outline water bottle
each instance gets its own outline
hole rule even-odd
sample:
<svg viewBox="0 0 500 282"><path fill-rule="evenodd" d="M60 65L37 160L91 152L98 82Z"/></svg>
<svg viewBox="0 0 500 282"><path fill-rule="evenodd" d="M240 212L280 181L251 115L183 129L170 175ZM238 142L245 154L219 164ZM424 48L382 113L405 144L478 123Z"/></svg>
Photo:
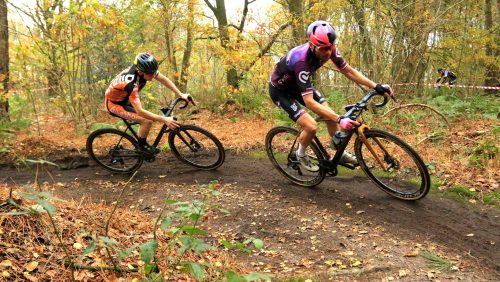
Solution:
<svg viewBox="0 0 500 282"><path fill-rule="evenodd" d="M344 141L348 135L348 134L342 131L336 131L332 139L331 144L330 144L332 148L334 148L338 150L344 142Z"/></svg>

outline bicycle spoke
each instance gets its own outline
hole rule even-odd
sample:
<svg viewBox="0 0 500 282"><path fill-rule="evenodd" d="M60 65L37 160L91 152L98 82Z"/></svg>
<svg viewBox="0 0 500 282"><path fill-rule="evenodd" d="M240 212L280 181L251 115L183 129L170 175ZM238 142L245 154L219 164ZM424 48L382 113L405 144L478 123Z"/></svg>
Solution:
<svg viewBox="0 0 500 282"><path fill-rule="evenodd" d="M137 149L137 145L133 139L124 132L114 129L102 129L94 132L90 135L87 141L87 149L89 154L98 164L111 171L116 172L131 172L137 169L142 164L143 154Z"/></svg>
<svg viewBox="0 0 500 282"><path fill-rule="evenodd" d="M424 197L429 188L430 182L427 171L424 164L415 152L405 143L396 137L385 132L372 130L366 133L366 140L363 142L357 140L356 147L356 153L362 162L361 167L375 182L381 188L388 193L399 198L412 200Z"/></svg>
<svg viewBox="0 0 500 282"><path fill-rule="evenodd" d="M323 179L325 175L323 170L312 172L302 168L296 157L295 153L298 147L298 142L296 142L297 130L289 127L276 127L269 132L266 138L266 148L268 156L275 167L286 177L295 183L305 186L313 186L319 184ZM320 159L322 159L317 149L313 148L313 146L308 146L306 153L309 155L312 162L318 164Z"/></svg>
<svg viewBox="0 0 500 282"><path fill-rule="evenodd" d="M172 132L169 136L169 144L176 156L181 160L196 167L204 169L214 169L220 166L224 160L224 150L222 145L218 139L209 132L199 127L188 125L184 125L177 132Z"/></svg>

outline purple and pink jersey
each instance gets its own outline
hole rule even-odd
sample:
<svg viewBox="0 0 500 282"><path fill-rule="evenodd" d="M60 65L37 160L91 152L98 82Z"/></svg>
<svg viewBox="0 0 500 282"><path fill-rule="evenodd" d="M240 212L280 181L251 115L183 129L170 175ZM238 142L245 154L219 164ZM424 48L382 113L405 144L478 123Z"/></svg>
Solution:
<svg viewBox="0 0 500 282"><path fill-rule="evenodd" d="M310 48L308 43L306 43L290 50L286 56L282 57L275 67L270 80L271 84L278 89L288 91L295 93L299 92L303 96L313 94L314 90L312 86L311 76L316 70L326 63L327 60L321 61L315 56ZM348 64L342 57L335 44L331 46L332 52L330 59L337 67L340 71L346 68Z"/></svg>

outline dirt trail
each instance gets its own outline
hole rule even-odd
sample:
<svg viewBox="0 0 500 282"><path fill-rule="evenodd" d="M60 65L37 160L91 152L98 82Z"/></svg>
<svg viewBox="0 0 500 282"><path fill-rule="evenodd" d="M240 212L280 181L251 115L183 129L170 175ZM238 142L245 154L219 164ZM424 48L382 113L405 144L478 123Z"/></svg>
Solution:
<svg viewBox="0 0 500 282"><path fill-rule="evenodd" d="M169 193L182 197L190 196L191 188L183 188L179 184L191 186L197 183L203 184L217 179L222 184L229 184L221 190L226 198L223 204L232 213L210 228L214 230L225 230L227 234L234 233L236 237L255 236L266 237L275 250L282 253L273 263L273 255L268 256L264 263L278 265L284 261L298 261L306 266L307 262L300 262L300 254L317 252L316 259L320 260L332 253L354 248L349 240L361 236L357 230L362 230L376 237L363 242L368 250L378 250L375 241L380 240L399 240L411 243L431 242L462 257L486 266L486 272L472 277L480 278L500 276L500 211L490 208L466 207L452 200L431 193L424 199L414 203L401 201L388 196L363 177L350 175L328 178L315 189L308 189L290 184L275 171L267 159L261 160L229 154L224 165L216 171L198 171L176 160L167 162L165 158L143 165L134 182L134 186L125 200L126 205L136 204L138 196L143 199L142 210L147 212L146 204L158 206L167 192L161 184L169 184ZM126 180L128 176L111 174L92 164L83 168L53 172L54 181L60 185L54 193L60 197L78 199L85 195L96 201L113 202L118 191L101 184L108 181ZM3 166L0 170L0 181L22 184L34 180L31 174ZM317 249L311 251L310 244L295 246L289 242L321 238L322 242ZM306 226L293 226L301 223L300 218L323 218L325 222L310 221L311 230ZM326 230L334 223L338 224L338 235ZM402 254L413 247L403 244L399 246ZM341 231L346 224L356 226L355 230ZM45 175L41 180L51 182L51 178ZM314 228L316 223L324 228Z"/></svg>

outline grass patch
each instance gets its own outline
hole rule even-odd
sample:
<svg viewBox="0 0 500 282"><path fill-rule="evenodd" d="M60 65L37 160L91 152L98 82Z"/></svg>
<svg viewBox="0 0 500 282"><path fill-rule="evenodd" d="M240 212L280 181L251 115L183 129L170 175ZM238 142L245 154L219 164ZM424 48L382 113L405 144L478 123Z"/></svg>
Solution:
<svg viewBox="0 0 500 282"><path fill-rule="evenodd" d="M252 159L261 160L267 160L268 158L266 151L262 150L256 150L248 152L248 156Z"/></svg>
<svg viewBox="0 0 500 282"><path fill-rule="evenodd" d="M453 265L450 261L446 259L441 257L434 252L430 251L424 251L419 253L419 254L425 261L429 267L442 271L451 271L452 269Z"/></svg>
<svg viewBox="0 0 500 282"><path fill-rule="evenodd" d="M453 117L460 117L466 114L466 115L481 116L494 119L498 118L498 115L500 107L500 103L498 102L498 98L490 95L467 95L461 91L457 91L457 89L453 89L453 94L447 90L434 92L431 99L426 96L424 102L436 107L442 112L448 116Z"/></svg>
<svg viewBox="0 0 500 282"><path fill-rule="evenodd" d="M431 183L432 183L431 190L431 194L438 194L454 200L461 203L466 204L470 204L470 200L475 200L485 204L497 207L500 207L500 192L496 191L492 192L479 192L472 188L467 187L462 185L453 185L449 188L447 190L441 191L437 188L443 185L441 181L436 178L432 178Z"/></svg>

